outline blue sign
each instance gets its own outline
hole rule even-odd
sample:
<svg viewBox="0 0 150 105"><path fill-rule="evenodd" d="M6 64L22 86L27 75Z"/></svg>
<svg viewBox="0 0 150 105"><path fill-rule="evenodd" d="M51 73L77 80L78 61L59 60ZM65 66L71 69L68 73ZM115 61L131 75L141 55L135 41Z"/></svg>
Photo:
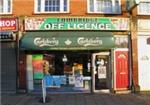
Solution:
<svg viewBox="0 0 150 105"><path fill-rule="evenodd" d="M43 79L45 83L45 87L60 87L62 83L63 84L66 84L66 76L54 76L46 75L46 77L45 75Z"/></svg>

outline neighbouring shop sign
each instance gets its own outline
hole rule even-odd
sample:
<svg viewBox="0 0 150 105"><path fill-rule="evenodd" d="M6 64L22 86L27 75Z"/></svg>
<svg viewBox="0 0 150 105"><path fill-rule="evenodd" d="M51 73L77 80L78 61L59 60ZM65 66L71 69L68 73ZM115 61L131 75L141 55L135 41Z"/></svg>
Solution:
<svg viewBox="0 0 150 105"><path fill-rule="evenodd" d="M17 31L17 25L18 27L17 23L17 19L15 18L0 18L0 31Z"/></svg>
<svg viewBox="0 0 150 105"><path fill-rule="evenodd" d="M119 18L99 17L93 17L95 18L87 17L74 17L66 18L68 17L58 18L54 17L56 18L51 17L47 18L36 18L30 17L25 19L25 30L129 30L129 19L127 18Z"/></svg>
<svg viewBox="0 0 150 105"><path fill-rule="evenodd" d="M138 31L143 32L150 32L150 20L148 19L139 19L138 22Z"/></svg>

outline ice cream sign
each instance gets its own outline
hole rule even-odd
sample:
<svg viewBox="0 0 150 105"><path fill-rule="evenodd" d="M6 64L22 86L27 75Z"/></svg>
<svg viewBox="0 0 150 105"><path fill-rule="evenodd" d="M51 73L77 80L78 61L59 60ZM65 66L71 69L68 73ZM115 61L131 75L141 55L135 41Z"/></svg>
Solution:
<svg viewBox="0 0 150 105"><path fill-rule="evenodd" d="M1 18L0 21L0 31L17 31L17 19L13 18Z"/></svg>
<svg viewBox="0 0 150 105"><path fill-rule="evenodd" d="M89 17L85 17L81 18L77 17L66 18L68 17L58 18L32 18L30 17L25 19L25 30L129 30L129 19L127 18L114 18L102 17L104 18L96 17L93 18Z"/></svg>

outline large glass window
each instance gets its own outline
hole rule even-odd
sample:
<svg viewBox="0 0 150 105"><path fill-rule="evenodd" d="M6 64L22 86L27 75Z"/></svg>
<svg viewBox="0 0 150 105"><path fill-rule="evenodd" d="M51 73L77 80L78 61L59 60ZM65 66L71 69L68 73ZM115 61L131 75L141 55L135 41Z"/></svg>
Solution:
<svg viewBox="0 0 150 105"><path fill-rule="evenodd" d="M69 12L69 0L35 0L35 13L65 13Z"/></svg>
<svg viewBox="0 0 150 105"><path fill-rule="evenodd" d="M51 92L71 92L71 93L75 92L86 93L90 93L91 91L91 79L92 69L91 71L92 58L91 60L92 53L84 51L80 52L76 51L72 52L73 51L57 51L53 52L45 51L40 54L39 53L41 52L38 52L38 54L32 54L33 79L34 90L37 91L41 88L41 80L44 76L45 77L49 78L49 84L48 82L49 89L46 91Z"/></svg>
<svg viewBox="0 0 150 105"><path fill-rule="evenodd" d="M141 15L150 15L150 1L148 2L141 2L138 7L138 14Z"/></svg>
<svg viewBox="0 0 150 105"><path fill-rule="evenodd" d="M12 0L0 0L0 14L11 14L12 12Z"/></svg>
<svg viewBox="0 0 150 105"><path fill-rule="evenodd" d="M111 14L120 14L121 12L121 4L120 0L88 0L87 4L88 2L88 13L96 13Z"/></svg>

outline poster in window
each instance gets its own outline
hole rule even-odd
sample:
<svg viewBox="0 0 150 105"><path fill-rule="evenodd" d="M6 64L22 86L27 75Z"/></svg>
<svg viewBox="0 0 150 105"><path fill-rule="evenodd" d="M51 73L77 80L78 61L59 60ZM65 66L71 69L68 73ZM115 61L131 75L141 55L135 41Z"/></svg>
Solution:
<svg viewBox="0 0 150 105"><path fill-rule="evenodd" d="M44 75L43 72L43 55L39 54L35 55L32 55L32 59L33 71L33 75L34 79L42 79Z"/></svg>
<svg viewBox="0 0 150 105"><path fill-rule="evenodd" d="M75 76L75 87L83 87L83 76Z"/></svg>
<svg viewBox="0 0 150 105"><path fill-rule="evenodd" d="M74 85L75 83L75 77L73 76L69 76L69 84L70 84Z"/></svg>
<svg viewBox="0 0 150 105"><path fill-rule="evenodd" d="M106 66L99 66L98 69L98 77L99 79L103 79L106 78Z"/></svg>

